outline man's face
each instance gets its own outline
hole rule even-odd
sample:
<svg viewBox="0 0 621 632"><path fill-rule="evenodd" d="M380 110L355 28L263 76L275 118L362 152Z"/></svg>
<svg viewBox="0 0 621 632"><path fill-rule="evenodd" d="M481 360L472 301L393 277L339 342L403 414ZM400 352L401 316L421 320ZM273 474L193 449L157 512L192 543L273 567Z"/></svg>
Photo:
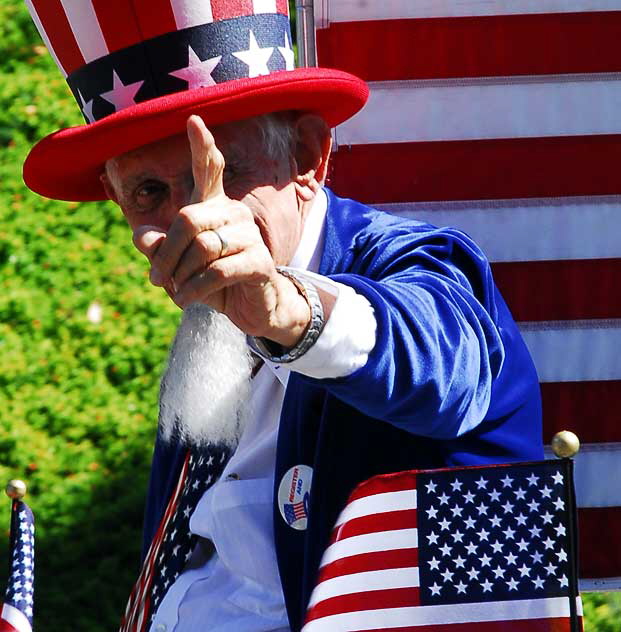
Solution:
<svg viewBox="0 0 621 632"><path fill-rule="evenodd" d="M212 130L217 146L224 156L226 165L223 176L224 189L228 197L241 201L247 205L276 264L288 264L295 251L301 235L303 220L292 180L295 176L295 162L291 159L272 160L263 152L260 131L250 122L239 122L216 127ZM194 184L190 146L186 134L179 134L132 151L110 160L106 168L107 178L113 190L113 195L133 231L147 225L159 227L166 232L180 209L191 203Z"/></svg>

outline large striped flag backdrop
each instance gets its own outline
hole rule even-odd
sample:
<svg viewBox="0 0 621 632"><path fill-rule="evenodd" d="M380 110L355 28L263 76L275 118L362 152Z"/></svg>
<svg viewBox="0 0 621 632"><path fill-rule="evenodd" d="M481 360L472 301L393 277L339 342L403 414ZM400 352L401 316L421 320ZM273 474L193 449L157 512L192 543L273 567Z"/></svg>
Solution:
<svg viewBox="0 0 621 632"><path fill-rule="evenodd" d="M542 385L546 442L562 427L575 431L584 443L576 462L582 589L621 589L621 485L621 291L621 176L621 0L315 0L318 65L345 69L370 81L371 100L360 114L336 129L331 186L336 192L394 212L465 230L481 245L492 262L496 280L521 327L534 358Z"/></svg>

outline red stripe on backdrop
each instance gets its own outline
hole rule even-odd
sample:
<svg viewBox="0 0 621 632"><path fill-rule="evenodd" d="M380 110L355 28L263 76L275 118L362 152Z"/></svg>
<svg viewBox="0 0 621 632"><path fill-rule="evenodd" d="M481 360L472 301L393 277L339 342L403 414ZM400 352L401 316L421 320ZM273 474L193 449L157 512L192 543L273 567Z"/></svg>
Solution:
<svg viewBox="0 0 621 632"><path fill-rule="evenodd" d="M621 34L621 11L604 12L541 14L396 20L385 20L335 23L317 33L320 66L337 67L369 81L440 78L610 72L621 71L621 48L617 45ZM361 46L359 42L369 42L368 46Z"/></svg>
<svg viewBox="0 0 621 632"><path fill-rule="evenodd" d="M578 510L579 556L579 576L586 579L591 578L601 578L618 576L618 572L621 567L621 548L619 544L619 535L621 531L621 507L611 508L586 508Z"/></svg>
<svg viewBox="0 0 621 632"><path fill-rule="evenodd" d="M214 21L240 16L254 15L253 0L229 0L226 2L212 2L212 13Z"/></svg>
<svg viewBox="0 0 621 632"><path fill-rule="evenodd" d="M617 442L621 441L621 428L619 424L619 412L621 408L621 381L593 381L585 382L541 383L544 427L544 442L549 444L554 434L562 429L569 429L576 433L583 443Z"/></svg>
<svg viewBox="0 0 621 632"><path fill-rule="evenodd" d="M540 619L508 622L504 621L498 622L482 622L455 624L448 625L446 629L452 632L507 632L508 629L511 632L570 632L570 624L568 618L552 618L548 619ZM436 625L432 626L412 626L393 628L369 629L360 630L359 632L438 632L440 628Z"/></svg>
<svg viewBox="0 0 621 632"><path fill-rule="evenodd" d="M142 39L139 27L137 21L136 13L131 4L124 0L92 0L97 17L108 48L110 52L114 52L132 45L138 42ZM120 23L123 27L119 28Z"/></svg>
<svg viewBox="0 0 621 632"><path fill-rule="evenodd" d="M350 520L337 528L333 532L330 541L332 543L336 541L360 535L398 529L408 529L417 527L417 515L415 510L410 509L406 510L386 512L382 513L374 514Z"/></svg>
<svg viewBox="0 0 621 632"><path fill-rule="evenodd" d="M323 617L350 612L354 612L372 609L411 607L420 605L419 589L414 587L361 592L330 598L320 602L309 610L306 621L311 621Z"/></svg>
<svg viewBox="0 0 621 632"><path fill-rule="evenodd" d="M84 65L85 61L77 43L60 0L32 0L34 6L42 24L43 24L54 52L65 72L69 74Z"/></svg>
<svg viewBox="0 0 621 632"><path fill-rule="evenodd" d="M141 30L143 39L149 39L176 30L176 24L170 0L133 0L136 14L139 16L139 26Z"/></svg>
<svg viewBox="0 0 621 632"><path fill-rule="evenodd" d="M288 16L289 15L289 11L288 0L276 0L276 12L280 14L286 15Z"/></svg>
<svg viewBox="0 0 621 632"><path fill-rule="evenodd" d="M594 260L567 260L508 263L493 263L492 267L495 280L515 319L522 321L601 319L614 319L621 318L621 294L617 290L621 276L621 259L596 259Z"/></svg>
<svg viewBox="0 0 621 632"><path fill-rule="evenodd" d="M359 573L368 571L401 568L412 568L418 566L418 549L413 548L372 552L355 555L340 559L325 566L320 570L317 583L336 577L354 573Z"/></svg>
<svg viewBox="0 0 621 632"><path fill-rule="evenodd" d="M621 162L621 135L599 135L540 138L476 140L472 141L415 142L341 146L333 156L330 186L337 194L366 203L492 199L616 194L621 193L621 179L618 175L618 166Z"/></svg>

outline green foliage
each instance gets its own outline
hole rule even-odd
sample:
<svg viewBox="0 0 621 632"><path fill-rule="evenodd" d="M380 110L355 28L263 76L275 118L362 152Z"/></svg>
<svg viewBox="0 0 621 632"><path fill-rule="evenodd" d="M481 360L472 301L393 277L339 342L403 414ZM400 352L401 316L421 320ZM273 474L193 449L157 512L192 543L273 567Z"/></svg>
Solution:
<svg viewBox="0 0 621 632"><path fill-rule="evenodd" d="M101 632L115 629L137 572L144 496L156 416L157 388L167 348L179 313L163 294L146 283L146 262L132 249L130 235L118 210L108 204L67 204L42 199L27 191L21 180L21 166L29 148L36 140L61 127L83 122L69 90L44 49L21 0L0 0L0 482L19 477L29 482L29 500L37 519L35 624L37 632L65 632L72 629ZM587 632L621 632L621 601L618 596L586 595ZM102 323L91 322L86 313L95 303L102 308ZM0 541L0 568L6 568L6 547ZM7 499L0 520L8 529L9 504Z"/></svg>

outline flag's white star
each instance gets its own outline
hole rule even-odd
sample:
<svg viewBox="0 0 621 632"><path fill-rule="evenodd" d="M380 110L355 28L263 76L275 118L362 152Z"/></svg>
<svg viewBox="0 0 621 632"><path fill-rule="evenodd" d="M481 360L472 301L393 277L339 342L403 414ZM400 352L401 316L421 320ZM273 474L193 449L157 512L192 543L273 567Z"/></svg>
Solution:
<svg viewBox="0 0 621 632"><path fill-rule="evenodd" d="M502 545L497 539L496 542L492 543L491 545L494 552L495 553L500 553L502 550Z"/></svg>
<svg viewBox="0 0 621 632"><path fill-rule="evenodd" d="M294 52L291 46L288 33L285 30L284 47L278 46L278 49L282 56L285 61L285 68L288 70L293 70L295 66L294 56Z"/></svg>
<svg viewBox="0 0 621 632"><path fill-rule="evenodd" d="M530 572L530 568L524 564L523 565L522 567L518 569L522 577L527 576L528 576Z"/></svg>
<svg viewBox="0 0 621 632"><path fill-rule="evenodd" d="M510 553L506 556L506 559L507 565L515 565L517 558L512 552L508 552Z"/></svg>
<svg viewBox="0 0 621 632"><path fill-rule="evenodd" d="M552 490L546 485L540 490L541 495L546 498L550 498Z"/></svg>
<svg viewBox="0 0 621 632"><path fill-rule="evenodd" d="M463 568L464 566L465 560L460 556L459 556L454 560L456 568Z"/></svg>
<svg viewBox="0 0 621 632"><path fill-rule="evenodd" d="M543 589L545 581L538 576L532 580L535 586L535 588L539 588Z"/></svg>
<svg viewBox="0 0 621 632"><path fill-rule="evenodd" d="M526 516L524 514L520 513L515 518L518 525L523 526L526 524L527 520Z"/></svg>
<svg viewBox="0 0 621 632"><path fill-rule="evenodd" d="M233 55L244 63L249 67L249 77L251 78L270 74L267 64L273 53L274 47L261 48L258 44L255 35L251 29L249 32L249 49L244 51L234 52Z"/></svg>
<svg viewBox="0 0 621 632"><path fill-rule="evenodd" d="M493 501L498 501L500 500L501 492L495 489L490 492L490 499Z"/></svg>
<svg viewBox="0 0 621 632"><path fill-rule="evenodd" d="M438 595L439 594L441 590L441 586L439 586L435 581L434 583L431 587L430 585L430 589L432 592L432 596Z"/></svg>
<svg viewBox="0 0 621 632"><path fill-rule="evenodd" d="M489 532L486 530L482 528L477 534L478 535L480 540L488 540Z"/></svg>
<svg viewBox="0 0 621 632"><path fill-rule="evenodd" d="M448 556L450 555L452 549L451 548L448 544L443 545L445 546L439 547L439 549L443 555Z"/></svg>
<svg viewBox="0 0 621 632"><path fill-rule="evenodd" d="M447 568L442 574L441 572L442 577L443 577L445 582L450 581L452 581L452 576L453 578L454 573L452 572Z"/></svg>
<svg viewBox="0 0 621 632"><path fill-rule="evenodd" d="M498 527L500 526L502 521L501 520L498 516L494 515L494 516L490 518L490 522L493 527Z"/></svg>
<svg viewBox="0 0 621 632"><path fill-rule="evenodd" d="M476 554L477 546L473 543L472 542L469 544L465 546L466 550L470 555L474 555Z"/></svg>
<svg viewBox="0 0 621 632"><path fill-rule="evenodd" d="M543 518L544 524L551 524L553 517L547 510L545 513L541 515L542 520Z"/></svg>
<svg viewBox="0 0 621 632"><path fill-rule="evenodd" d="M432 506L430 508L425 511L430 519L435 518L436 518L438 512L439 511Z"/></svg>
<svg viewBox="0 0 621 632"><path fill-rule="evenodd" d="M485 579L485 580L481 585L483 589L483 592L491 592L493 584L487 579Z"/></svg>
<svg viewBox="0 0 621 632"><path fill-rule="evenodd" d="M559 578L560 586L563 587L567 587L568 585L568 578L565 576L567 575L563 575Z"/></svg>
<svg viewBox="0 0 621 632"><path fill-rule="evenodd" d="M513 507L515 506L508 501L503 505L501 505L505 512L506 513L511 513L513 509Z"/></svg>
<svg viewBox="0 0 621 632"><path fill-rule="evenodd" d="M514 579L515 578L511 578L506 582L509 588L509 590L517 590L519 582Z"/></svg>
<svg viewBox="0 0 621 632"><path fill-rule="evenodd" d="M458 505L455 505L454 507L450 509L450 510L454 517L455 516L459 515L461 517L462 511L463 513L463 508Z"/></svg>
<svg viewBox="0 0 621 632"><path fill-rule="evenodd" d="M520 551L523 551L527 550L528 546L528 542L526 542L523 538L518 542L516 543Z"/></svg>
<svg viewBox="0 0 621 632"><path fill-rule="evenodd" d="M455 491L460 491L462 487L463 483L459 480L457 479L450 484L454 492Z"/></svg>
<svg viewBox="0 0 621 632"><path fill-rule="evenodd" d="M427 538L431 545L432 544L437 544L437 542L439 537L440 536L434 533L436 532L431 532L431 533L427 535Z"/></svg>
<svg viewBox="0 0 621 632"><path fill-rule="evenodd" d="M492 558L491 558L486 554L484 552L483 556L481 556L480 560L482 568L484 566L489 566L489 564Z"/></svg>
<svg viewBox="0 0 621 632"><path fill-rule="evenodd" d="M465 503L472 502L474 501L475 495L473 494L469 491L468 490L464 496L464 499Z"/></svg>
<svg viewBox="0 0 621 632"><path fill-rule="evenodd" d="M505 570L500 566L496 567L498 568L492 569L492 571L494 574L496 579L501 578L504 576Z"/></svg>
<svg viewBox="0 0 621 632"><path fill-rule="evenodd" d="M563 480L563 477L560 471L557 471L552 477L553 481L554 479L555 484L562 484Z"/></svg>
<svg viewBox="0 0 621 632"><path fill-rule="evenodd" d="M534 538L538 538L540 536L541 530L541 529L534 525L529 531L530 532L532 537Z"/></svg>
<svg viewBox="0 0 621 632"><path fill-rule="evenodd" d="M557 556L559 561L561 562L563 561L567 561L567 553L564 551L566 550L561 549L560 551L556 553Z"/></svg>
<svg viewBox="0 0 621 632"><path fill-rule="evenodd" d="M216 81L212 78L212 73L221 61L222 56L218 56L204 60L201 60L191 46L188 46L188 66L169 73L171 75L177 78L184 80L188 83L188 89L192 90L200 87L204 87L216 85Z"/></svg>
<svg viewBox="0 0 621 632"><path fill-rule="evenodd" d="M444 518L443 520L438 523L442 531L443 530L448 530L450 525L450 522Z"/></svg>
<svg viewBox="0 0 621 632"><path fill-rule="evenodd" d="M78 94L80 103L79 104L83 114L89 123L93 123L95 119L94 118L93 111L94 99L89 100L91 101L85 102L85 101L79 89Z"/></svg>
<svg viewBox="0 0 621 632"><path fill-rule="evenodd" d="M208 458L206 466L207 465L208 467L213 465L213 461L214 461L213 455L210 455Z"/></svg>
<svg viewBox="0 0 621 632"><path fill-rule="evenodd" d="M438 497L438 501L439 500L441 505L446 504L448 504L449 496L447 496L444 492Z"/></svg>
<svg viewBox="0 0 621 632"><path fill-rule="evenodd" d="M530 477L527 477L527 481L529 482L529 486L531 486L536 485L538 480L539 480L539 477L534 475L534 473L532 473Z"/></svg>
<svg viewBox="0 0 621 632"><path fill-rule="evenodd" d="M536 551L535 552L535 553L531 555L534 564L537 563L541 563L543 559L543 555L540 552Z"/></svg>
<svg viewBox="0 0 621 632"><path fill-rule="evenodd" d="M546 549L553 549L554 541L549 538L549 537L545 539L547 540L542 541Z"/></svg>
<svg viewBox="0 0 621 632"><path fill-rule="evenodd" d="M564 502L560 497L553 501L553 503L557 510L563 510L564 508Z"/></svg>
<svg viewBox="0 0 621 632"><path fill-rule="evenodd" d="M514 493L516 497L516 499L523 500L525 499L526 495L526 491L522 488L521 487L514 490Z"/></svg>
<svg viewBox="0 0 621 632"><path fill-rule="evenodd" d="M537 502L533 499L530 503L527 503L527 505L530 509L531 512L535 512L537 511L539 507L539 503Z"/></svg>
<svg viewBox="0 0 621 632"><path fill-rule="evenodd" d="M459 584L456 585L457 590L458 594L462 593L463 594L467 593L466 592L467 585L463 583L464 582L460 580Z"/></svg>
<svg viewBox="0 0 621 632"><path fill-rule="evenodd" d="M439 570L439 567L440 561L435 558L435 556L429 561L430 569L433 570Z"/></svg>
<svg viewBox="0 0 621 632"><path fill-rule="evenodd" d="M478 480L474 482L476 483L478 489L483 489L487 486L488 482L489 481L485 479L481 476L482 477Z"/></svg>
<svg viewBox="0 0 621 632"><path fill-rule="evenodd" d="M501 481L503 483L503 487L511 487L511 485L514 479L512 478L507 474Z"/></svg>
<svg viewBox="0 0 621 632"><path fill-rule="evenodd" d="M514 539L515 530L513 530L509 525L502 533L504 534L506 539Z"/></svg>
<svg viewBox="0 0 621 632"><path fill-rule="evenodd" d="M547 572L548 572L548 575L554 575L557 568L557 566L551 564L553 563L549 562L548 566L544 567Z"/></svg>
<svg viewBox="0 0 621 632"><path fill-rule="evenodd" d="M452 535L454 542L462 542L463 540L463 534L458 530L456 530Z"/></svg>
<svg viewBox="0 0 621 632"><path fill-rule="evenodd" d="M555 530L558 536L562 536L566 535L566 529L564 525L563 524L559 524L556 528L555 526Z"/></svg>
<svg viewBox="0 0 621 632"><path fill-rule="evenodd" d="M143 80L126 85L122 82L117 73L113 70L113 89L100 95L102 98L112 104L117 112L136 104L135 100L135 96L145 82Z"/></svg>
<svg viewBox="0 0 621 632"><path fill-rule="evenodd" d="M471 569L467 571L467 575L469 576L471 581L475 581L478 577L478 572L473 566Z"/></svg>
<svg viewBox="0 0 621 632"><path fill-rule="evenodd" d="M437 485L431 480L425 485L427 489L427 490L429 493L433 493L436 491Z"/></svg>
<svg viewBox="0 0 621 632"><path fill-rule="evenodd" d="M479 515L486 514L487 514L488 506L483 503L480 504L480 505L476 507L477 511L478 511Z"/></svg>
<svg viewBox="0 0 621 632"><path fill-rule="evenodd" d="M465 526L468 528L474 528L475 524L475 520L473 518L469 517L464 522Z"/></svg>

